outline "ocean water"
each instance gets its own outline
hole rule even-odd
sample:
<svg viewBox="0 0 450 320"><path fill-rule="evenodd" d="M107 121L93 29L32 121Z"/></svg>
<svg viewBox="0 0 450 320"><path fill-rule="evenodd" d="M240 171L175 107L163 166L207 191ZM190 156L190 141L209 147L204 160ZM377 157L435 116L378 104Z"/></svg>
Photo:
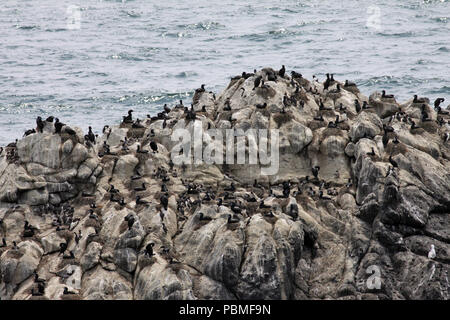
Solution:
<svg viewBox="0 0 450 320"><path fill-rule="evenodd" d="M86 130L90 124L99 133L105 124L118 123L131 107L138 118L158 112L163 104L183 98L188 104L195 89L204 83L207 89L219 92L227 85L231 76L268 66L279 69L283 63L288 70L296 70L310 79L314 73L322 80L326 72L334 73L337 80L354 80L365 94L382 89L395 94L401 101L410 98L414 93L432 98L440 96L450 99L450 0L432 1L401 0L393 1L322 0L286 1L253 0L239 1L224 0L168 1L139 0L3 0L0 7L0 146L13 141L35 125L35 117L54 115L67 124L79 126Z"/></svg>

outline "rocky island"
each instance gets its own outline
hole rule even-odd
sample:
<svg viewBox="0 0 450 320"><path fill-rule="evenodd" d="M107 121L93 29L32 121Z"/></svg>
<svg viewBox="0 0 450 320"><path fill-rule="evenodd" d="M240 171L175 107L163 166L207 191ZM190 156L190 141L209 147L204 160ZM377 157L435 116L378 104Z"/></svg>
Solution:
<svg viewBox="0 0 450 320"><path fill-rule="evenodd" d="M449 299L450 227L450 113L440 104L444 101L417 97L401 103L390 94L376 92L367 97L353 83L328 77L326 81L308 80L298 73L285 73L284 67L279 71L268 68L234 77L224 91L217 95L202 88L196 90L191 106L167 106L156 116L135 120L132 109L120 125L105 127L102 135L97 136L53 119L38 119L37 128L29 131L23 138L1 149L0 164L0 299L299 299ZM177 162L173 159L178 142L173 140L173 132L179 129L195 136L195 127L201 127L200 146L207 147L214 142L207 130L276 130L277 140L277 171L273 174L264 174L259 163ZM242 148L250 153L250 139ZM225 151L219 144L217 154Z"/></svg>

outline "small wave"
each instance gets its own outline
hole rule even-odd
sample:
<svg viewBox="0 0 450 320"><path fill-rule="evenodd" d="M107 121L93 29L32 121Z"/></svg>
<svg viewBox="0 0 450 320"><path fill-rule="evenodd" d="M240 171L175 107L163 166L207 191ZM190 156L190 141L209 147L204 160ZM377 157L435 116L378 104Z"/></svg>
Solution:
<svg viewBox="0 0 450 320"><path fill-rule="evenodd" d="M412 31L406 31L408 32L393 33L379 32L377 33L378 35L391 37L402 38L414 36L416 34Z"/></svg>
<svg viewBox="0 0 450 320"><path fill-rule="evenodd" d="M437 51L445 52L449 52L450 50L446 47L444 46L439 48L438 47Z"/></svg>
<svg viewBox="0 0 450 320"><path fill-rule="evenodd" d="M206 21L197 23L192 24L180 25L178 27L183 29L192 30L196 30L194 29L201 30L210 30L219 29L225 27L225 26L217 22L213 21Z"/></svg>
<svg viewBox="0 0 450 320"><path fill-rule="evenodd" d="M61 32L69 30L65 28L56 28L54 29L46 29L43 31L48 32Z"/></svg>
<svg viewBox="0 0 450 320"><path fill-rule="evenodd" d="M288 32L288 30L284 28L280 28L276 30L269 31L269 34L275 34L273 35L283 34L287 34Z"/></svg>
<svg viewBox="0 0 450 320"><path fill-rule="evenodd" d="M396 77L388 75L383 75L385 76L380 76L372 77L368 79L364 80L362 80L361 85L366 86L372 86L381 85L386 86L389 88L391 88L398 85L411 84L420 84L424 82L424 81L425 80L416 78L409 76Z"/></svg>
<svg viewBox="0 0 450 320"><path fill-rule="evenodd" d="M64 53L66 54L62 54L60 57L61 60L73 60L71 59L75 58L75 56L69 53Z"/></svg>
<svg viewBox="0 0 450 320"><path fill-rule="evenodd" d="M449 18L447 17L438 17L431 19L436 22L443 23L447 23L449 20Z"/></svg>
<svg viewBox="0 0 450 320"><path fill-rule="evenodd" d="M420 59L416 61L416 64L421 65L425 65L431 63L431 61L423 59Z"/></svg>
<svg viewBox="0 0 450 320"><path fill-rule="evenodd" d="M113 99L114 101L123 105L131 106L132 105L145 105L159 103L157 104L162 104L166 103L170 105L171 104L177 102L181 99L188 99L192 97L193 91L191 92L183 92L169 93L153 94L135 93L121 96Z"/></svg>
<svg viewBox="0 0 450 320"><path fill-rule="evenodd" d="M129 17L133 18L137 18L141 17L141 14L133 11L128 11L122 10L121 12L128 16Z"/></svg>
<svg viewBox="0 0 450 320"><path fill-rule="evenodd" d="M134 56L133 56L127 53L119 53L117 54L113 54L107 57L107 59L117 60L121 60L138 61L142 61L144 60L138 57Z"/></svg>
<svg viewBox="0 0 450 320"><path fill-rule="evenodd" d="M16 29L23 30L30 30L39 29L39 26L34 25L24 26L16 25L16 27L15 25Z"/></svg>
<svg viewBox="0 0 450 320"><path fill-rule="evenodd" d="M273 39L277 39L294 36L303 34L299 31L291 31L285 28L278 28L280 29L273 30L263 33L259 33L247 34L239 36L236 38L241 38L247 40L258 42L266 41L271 38ZM229 37L229 39L234 39L237 37L235 36L231 36L233 37Z"/></svg>
<svg viewBox="0 0 450 320"><path fill-rule="evenodd" d="M175 75L176 78L187 78L192 76L196 76L199 74L193 71L184 71L182 72L181 72Z"/></svg>
<svg viewBox="0 0 450 320"><path fill-rule="evenodd" d="M173 38L188 38L193 36L190 33L186 32L175 32L177 33L171 32L163 32L160 36L164 38L166 37Z"/></svg>
<svg viewBox="0 0 450 320"><path fill-rule="evenodd" d="M431 94L437 95L438 94L446 95L450 94L450 86L443 86L440 88L428 90L428 92L431 96Z"/></svg>

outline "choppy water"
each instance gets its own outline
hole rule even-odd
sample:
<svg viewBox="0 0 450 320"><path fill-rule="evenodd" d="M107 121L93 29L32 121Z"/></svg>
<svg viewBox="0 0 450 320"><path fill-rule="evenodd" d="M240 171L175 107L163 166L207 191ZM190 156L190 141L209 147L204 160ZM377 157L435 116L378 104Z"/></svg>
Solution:
<svg viewBox="0 0 450 320"><path fill-rule="evenodd" d="M417 1L413 0L379 1L334 0L284 1L255 0L237 1L225 0L167 1L131 0L52 0L3 0L0 7L0 145L12 141L34 125L36 116L56 115L64 122L80 126L85 129L91 124L98 133L104 124L117 123L131 106L139 117L157 112L163 104L181 98L189 101L193 90L204 82L209 90L220 91L228 83L230 76L266 66L278 68L284 63L289 70L294 69L310 78L314 73L322 79L324 73L331 72L340 80L349 79L357 82L365 94L383 87L403 100L415 93L430 97L443 96L450 99L450 1ZM72 5L79 6L80 11L69 9Z"/></svg>

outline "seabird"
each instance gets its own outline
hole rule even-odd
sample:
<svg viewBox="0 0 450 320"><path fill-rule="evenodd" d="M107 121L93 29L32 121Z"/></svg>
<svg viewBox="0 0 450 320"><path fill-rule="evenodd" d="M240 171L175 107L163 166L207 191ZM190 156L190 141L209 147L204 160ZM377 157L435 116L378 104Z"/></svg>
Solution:
<svg viewBox="0 0 450 320"><path fill-rule="evenodd" d="M353 82L351 82L347 80L345 80L344 88L345 87L356 87L356 84Z"/></svg>
<svg viewBox="0 0 450 320"><path fill-rule="evenodd" d="M119 190L117 189L115 189L114 185L111 184L110 187L109 193L119 193Z"/></svg>
<svg viewBox="0 0 450 320"><path fill-rule="evenodd" d="M136 152L138 153L145 154L149 152L148 150L141 149L141 147L138 143L137 147L137 151Z"/></svg>
<svg viewBox="0 0 450 320"><path fill-rule="evenodd" d="M318 116L317 116L313 118L313 120L318 121L322 121L323 123L324 119L322 115Z"/></svg>
<svg viewBox="0 0 450 320"><path fill-rule="evenodd" d="M132 216L128 218L127 222L129 230L132 228L135 222L135 220L134 216Z"/></svg>
<svg viewBox="0 0 450 320"><path fill-rule="evenodd" d="M331 82L330 75L328 72L326 75L327 79L325 81L323 85L324 85L324 90L327 90Z"/></svg>
<svg viewBox="0 0 450 320"><path fill-rule="evenodd" d="M153 151L154 152L158 152L158 148L157 144L153 141L150 142L150 147Z"/></svg>
<svg viewBox="0 0 450 320"><path fill-rule="evenodd" d="M147 205L148 203L148 201L142 200L141 196L137 196L136 199L136 204L141 205Z"/></svg>
<svg viewBox="0 0 450 320"><path fill-rule="evenodd" d="M2 245L1 243L0 247L6 247L7 245L6 239L3 237L2 240Z"/></svg>
<svg viewBox="0 0 450 320"><path fill-rule="evenodd" d="M60 248L58 256L62 254L64 254L64 253L66 250L68 246L68 244L64 242L63 242L59 244Z"/></svg>
<svg viewBox="0 0 450 320"><path fill-rule="evenodd" d="M76 294L75 292L69 291L70 290L66 287L64 287L63 295Z"/></svg>
<svg viewBox="0 0 450 320"><path fill-rule="evenodd" d="M183 102L180 98L179 103L180 104L175 105L175 108L184 108Z"/></svg>
<svg viewBox="0 0 450 320"><path fill-rule="evenodd" d="M38 283L37 284L37 292L34 287L33 289L32 287L31 294L33 296L43 296L45 293L45 284L40 282Z"/></svg>
<svg viewBox="0 0 450 320"><path fill-rule="evenodd" d="M75 240L76 244L78 244L80 239L81 239L81 229L79 232L80 234L75 233Z"/></svg>
<svg viewBox="0 0 450 320"><path fill-rule="evenodd" d="M36 127L37 132L38 132L42 133L43 131L44 126L44 122L43 122L41 117L39 115L36 120L37 128Z"/></svg>
<svg viewBox="0 0 450 320"><path fill-rule="evenodd" d="M427 100L424 98L418 98L418 96L416 95L414 95L413 103L426 103Z"/></svg>
<svg viewBox="0 0 450 320"><path fill-rule="evenodd" d="M145 254L149 257L153 256L154 255L153 250L153 248L155 244L152 242L148 244L145 248Z"/></svg>
<svg viewBox="0 0 450 320"><path fill-rule="evenodd" d="M322 99L319 99L319 110L326 110L325 106L324 105Z"/></svg>
<svg viewBox="0 0 450 320"><path fill-rule="evenodd" d="M365 109L369 109L370 107L367 102L368 101L363 101L362 109L364 110Z"/></svg>
<svg viewBox="0 0 450 320"><path fill-rule="evenodd" d="M389 95L386 94L385 90L382 90L382 94L381 98L385 98L390 99L394 98L394 95L391 94Z"/></svg>
<svg viewBox="0 0 450 320"><path fill-rule="evenodd" d="M128 115L123 117L123 123L133 123L132 117L132 113L134 112L133 110L129 110L128 113Z"/></svg>
<svg viewBox="0 0 450 320"><path fill-rule="evenodd" d="M386 147L389 141L389 138L386 132L383 134L382 140L383 146Z"/></svg>
<svg viewBox="0 0 450 320"><path fill-rule="evenodd" d="M24 132L24 137L27 136L31 135L32 134L36 133L36 130L35 129L31 129Z"/></svg>
<svg viewBox="0 0 450 320"><path fill-rule="evenodd" d="M70 135L76 135L76 131L71 128L67 126L65 126L65 128L64 132Z"/></svg>
<svg viewBox="0 0 450 320"><path fill-rule="evenodd" d="M411 125L410 129L411 131L414 130L419 129L421 128L417 126L415 122L416 121L411 121Z"/></svg>
<svg viewBox="0 0 450 320"><path fill-rule="evenodd" d="M226 111L231 111L230 100L231 99L227 98L224 104L224 106L223 110Z"/></svg>
<svg viewBox="0 0 450 320"><path fill-rule="evenodd" d="M446 132L444 135L443 140L444 138L444 142L445 144L448 140L449 142L450 136L450 132Z"/></svg>
<svg viewBox="0 0 450 320"><path fill-rule="evenodd" d="M254 81L254 86L253 90L254 90L258 87L259 87L260 84L262 79L262 76L257 76Z"/></svg>
<svg viewBox="0 0 450 320"><path fill-rule="evenodd" d="M398 164L392 157L392 155L389 156L389 161L392 165L394 168L398 168Z"/></svg>
<svg viewBox="0 0 450 320"><path fill-rule="evenodd" d="M259 207L260 209L264 209L271 208L271 206L267 205L265 205L264 200L261 200Z"/></svg>
<svg viewBox="0 0 450 320"><path fill-rule="evenodd" d="M229 187L225 187L224 190L227 191L234 192L236 190L235 186L233 182L232 181Z"/></svg>
<svg viewBox="0 0 450 320"><path fill-rule="evenodd" d="M200 93L205 92L205 84L202 84L201 87L195 90L196 93Z"/></svg>
<svg viewBox="0 0 450 320"><path fill-rule="evenodd" d="M337 128L337 124L335 122L331 121L328 123L328 128Z"/></svg>
<svg viewBox="0 0 450 320"><path fill-rule="evenodd" d="M65 124L61 122L60 122L58 118L56 118L54 125L55 129L55 133L61 133L61 130L64 125L65 127Z"/></svg>
<svg viewBox="0 0 450 320"><path fill-rule="evenodd" d="M236 214L240 214L242 210L235 202L232 202L231 207L230 209Z"/></svg>
<svg viewBox="0 0 450 320"><path fill-rule="evenodd" d="M75 256L72 250L70 252L69 250L70 256L66 257L67 256L63 256L63 259L75 259Z"/></svg>
<svg viewBox="0 0 450 320"><path fill-rule="evenodd" d="M45 283L45 280L40 278L39 277L39 276L36 270L33 271L34 277L34 282L37 283Z"/></svg>
<svg viewBox="0 0 450 320"><path fill-rule="evenodd" d="M383 131L384 129L385 133L390 132L394 132L394 128L391 126L384 124L383 125Z"/></svg>
<svg viewBox="0 0 450 320"><path fill-rule="evenodd" d="M277 78L276 74L274 72L270 71L268 72L267 73L267 81L272 81L276 82Z"/></svg>
<svg viewBox="0 0 450 320"><path fill-rule="evenodd" d="M243 72L242 74L242 78L247 79L251 77L252 76L254 76L254 73L249 73Z"/></svg>
<svg viewBox="0 0 450 320"><path fill-rule="evenodd" d="M342 92L341 91L341 89L340 84L337 84L336 87L337 88L329 92L335 94Z"/></svg>
<svg viewBox="0 0 450 320"><path fill-rule="evenodd" d="M25 221L24 228L23 237L30 237L34 236L34 232L36 228L31 225L30 225L28 221Z"/></svg>
<svg viewBox="0 0 450 320"><path fill-rule="evenodd" d="M385 177L388 177L393 171L393 167L389 166L388 169L388 170Z"/></svg>
<svg viewBox="0 0 450 320"><path fill-rule="evenodd" d="M203 212L200 212L199 215L199 221L211 221L212 219L211 217L207 216L204 215Z"/></svg>
<svg viewBox="0 0 450 320"><path fill-rule="evenodd" d="M323 195L323 191L321 189L319 192L319 199L326 200L331 200L331 198L329 197L327 197Z"/></svg>
<svg viewBox="0 0 450 320"><path fill-rule="evenodd" d="M371 148L371 152L370 152L365 153L369 156L375 156L376 154L373 147Z"/></svg>
<svg viewBox="0 0 450 320"><path fill-rule="evenodd" d="M295 71L291 71L291 77L294 78L302 78L302 74L298 73Z"/></svg>
<svg viewBox="0 0 450 320"><path fill-rule="evenodd" d="M358 100L356 98L355 101L355 108L357 113L359 113L361 110L362 109L360 104Z"/></svg>
<svg viewBox="0 0 450 320"><path fill-rule="evenodd" d="M268 211L270 212L264 212L263 215L264 217L271 218L275 217L275 216L272 211Z"/></svg>
<svg viewBox="0 0 450 320"><path fill-rule="evenodd" d="M239 222L239 218L235 217L234 215L228 214L227 224L228 222L228 224L237 223Z"/></svg>
<svg viewBox="0 0 450 320"><path fill-rule="evenodd" d="M312 170L311 168L314 177L317 179L318 178L318 174L320 169L320 166L314 166L313 168L312 166Z"/></svg>
<svg viewBox="0 0 450 320"><path fill-rule="evenodd" d="M168 204L168 195L165 193L160 196L160 202L164 209L167 210Z"/></svg>
<svg viewBox="0 0 450 320"><path fill-rule="evenodd" d="M285 67L283 64L282 67L278 72L278 74L280 77L284 77L285 73L286 69L285 71Z"/></svg>
<svg viewBox="0 0 450 320"><path fill-rule="evenodd" d="M136 121L132 124L132 128L138 129L145 128L144 125L141 124L141 120L140 119L136 119Z"/></svg>
<svg viewBox="0 0 450 320"><path fill-rule="evenodd" d="M446 100L443 98L437 98L434 103L434 105L435 109L440 108L440 104Z"/></svg>
<svg viewBox="0 0 450 320"><path fill-rule="evenodd" d="M92 127L90 125L88 129L89 130L87 135L88 139L90 142L95 144L95 135L92 131Z"/></svg>

